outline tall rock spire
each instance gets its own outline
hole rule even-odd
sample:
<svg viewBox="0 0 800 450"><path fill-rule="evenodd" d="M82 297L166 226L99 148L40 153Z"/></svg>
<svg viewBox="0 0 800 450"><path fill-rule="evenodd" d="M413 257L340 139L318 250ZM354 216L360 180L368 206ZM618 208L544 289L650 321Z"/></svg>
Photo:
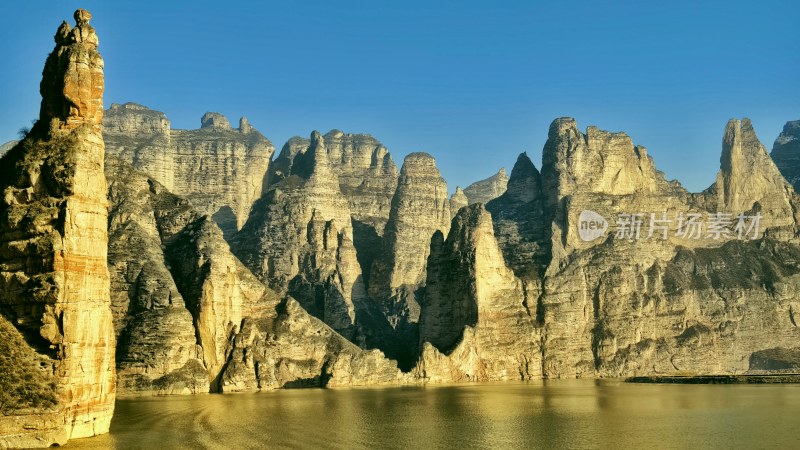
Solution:
<svg viewBox="0 0 800 450"><path fill-rule="evenodd" d="M62 23L55 36L56 45L46 62L40 89L42 96L40 118L29 135L5 156L0 171L0 188L5 194L0 202L0 321L14 326L4 328L24 337L25 350L41 362L30 368L30 376L47 378L54 391L53 403L37 417L14 422L14 415L0 415L0 446L46 446L65 443L67 439L91 436L107 432L113 411L115 394L114 334L110 304L110 288L107 261L107 191L104 173L104 144L101 132L103 108L103 61L97 51L98 37L89 23L92 14L79 8L75 13L76 27ZM17 381L24 384L28 378Z"/></svg>

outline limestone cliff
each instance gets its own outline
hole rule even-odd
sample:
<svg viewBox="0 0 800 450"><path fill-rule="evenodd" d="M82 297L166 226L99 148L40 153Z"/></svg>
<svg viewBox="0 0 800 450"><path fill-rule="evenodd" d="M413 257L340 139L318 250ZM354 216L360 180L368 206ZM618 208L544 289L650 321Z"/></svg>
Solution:
<svg viewBox="0 0 800 450"><path fill-rule="evenodd" d="M172 130L169 121L164 114L133 103L122 104L114 104L106 112L103 122L103 132L109 154L131 163L135 168L146 173L174 193L186 197L199 212L211 215L229 239L241 228L247 219L251 206L263 193L269 162L274 152L273 144L242 118L238 129L232 128L225 117L217 113L206 113L201 120L201 128L196 130Z"/></svg>
<svg viewBox="0 0 800 450"><path fill-rule="evenodd" d="M374 336L375 341L370 344L382 349L390 358L398 359L402 368L410 368L416 358L417 351L419 308L416 290L425 284L426 266L431 240L436 232L447 233L450 223L450 210L446 183L439 172L433 157L426 153L412 153L406 156L400 174L397 189L392 199L392 209L385 229L380 256L375 259L370 270L369 295L380 308L381 324L388 322L391 329L379 336Z"/></svg>
<svg viewBox="0 0 800 450"><path fill-rule="evenodd" d="M491 216L480 203L461 209L453 220L448 238L444 241L441 233L437 233L432 242L420 319L420 338L422 354L414 373L427 381L476 381L532 379L541 377L540 327L536 322L536 304L529 306L526 292L522 283L505 264L494 234Z"/></svg>
<svg viewBox="0 0 800 450"><path fill-rule="evenodd" d="M264 285L232 255L218 227L209 217L199 214L188 201L170 193L156 181L133 169L128 163L109 156L106 167L110 188L110 259L115 326L120 337L118 350L119 390L127 396L148 393L169 394L208 392L254 391L290 387L409 383L413 380L378 351L364 352L307 312L293 298L284 298ZM324 246L344 252L345 247L331 222L322 222L313 212L307 228L314 257L321 261L329 256ZM339 266L343 280L354 279L345 266Z"/></svg>
<svg viewBox="0 0 800 450"><path fill-rule="evenodd" d="M488 178L471 184L463 191L468 200L468 204L482 203L485 204L503 194L506 190L509 179L504 167L495 174Z"/></svg>
<svg viewBox="0 0 800 450"><path fill-rule="evenodd" d="M749 119L729 121L723 140L723 150L721 158L721 167L716 183L711 189L717 196L717 209L737 215L744 212L759 213L763 216L764 225L773 229L772 234L780 232L788 239L794 237L795 220L792 203L794 190L782 175L757 137Z"/></svg>
<svg viewBox="0 0 800 450"><path fill-rule="evenodd" d="M785 124L782 131L775 141L770 155L774 162L786 179L794 188L796 192L800 186L800 120L796 121L790 121Z"/></svg>
<svg viewBox="0 0 800 450"><path fill-rule="evenodd" d="M345 133L338 130L332 130L323 136L328 160L331 168L338 178L340 190L348 201L353 220L369 228L378 235L382 235L384 227L389 216L391 199L394 193L397 183L398 172L389 152L380 142L370 135ZM270 185L296 173L296 164L310 148L311 143L306 139L294 137L287 142L276 159L271 170Z"/></svg>
<svg viewBox="0 0 800 450"><path fill-rule="evenodd" d="M3 194L0 204L0 325L3 340L12 339L21 347L12 350L29 361L20 361L22 369L4 366L16 362L3 355L0 370L1 374L17 373L22 378L2 380L1 391L21 394L0 417L0 446L42 447L64 444L68 439L90 436L107 432L113 411L115 394L114 341L109 292L106 183L103 173L104 145L101 128L104 83L102 59L97 50L99 38L90 23L91 13L80 9L75 12L76 27L72 28L64 21L55 34L55 49L47 58L40 87L42 98L40 116L30 133L4 156L0 165L0 183Z"/></svg>
<svg viewBox="0 0 800 450"><path fill-rule="evenodd" d="M319 132L314 132L311 137L311 146L307 151L297 154L293 161L291 175L272 185L264 196L254 206L248 221L232 242L233 251L260 279L272 288L292 295L312 314L353 340L356 332L356 307L365 300L366 294L352 236L351 214L348 201L341 192L338 177L330 164L326 141Z"/></svg>

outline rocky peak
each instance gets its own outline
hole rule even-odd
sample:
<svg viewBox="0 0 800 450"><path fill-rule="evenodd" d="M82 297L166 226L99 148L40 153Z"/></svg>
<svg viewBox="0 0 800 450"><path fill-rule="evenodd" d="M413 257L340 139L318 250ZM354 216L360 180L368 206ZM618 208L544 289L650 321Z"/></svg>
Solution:
<svg viewBox="0 0 800 450"><path fill-rule="evenodd" d="M239 121L239 132L245 134L251 133L253 130L253 128L249 123L246 117L242 116Z"/></svg>
<svg viewBox="0 0 800 450"><path fill-rule="evenodd" d="M461 209L453 219L450 232L444 242L438 234L431 245L427 281L420 319L420 342L422 346L422 357L414 372L431 381L439 381L451 379L479 381L511 379L528 379L540 375L539 337L534 320L527 308L527 299L522 284L505 264L502 254L494 235L492 218L482 204L474 204Z"/></svg>
<svg viewBox="0 0 800 450"><path fill-rule="evenodd" d="M522 152L518 157L513 169L507 186L506 197L517 202L527 203L539 197L541 193L541 177L539 172L528 156L526 152Z"/></svg>
<svg viewBox="0 0 800 450"><path fill-rule="evenodd" d="M491 200L500 196L506 191L507 185L509 180L505 168L501 168L497 173L488 178L473 183L464 189L464 193L468 199L468 204L481 203L486 204Z"/></svg>
<svg viewBox="0 0 800 450"><path fill-rule="evenodd" d="M800 186L800 120L796 121L790 121L785 124L782 131L776 139L772 148L771 156L776 165L784 176L793 186L796 192Z"/></svg>
<svg viewBox="0 0 800 450"><path fill-rule="evenodd" d="M201 129L211 128L212 129L227 130L231 130L230 124L227 118L223 115L219 113L215 112L206 112L201 119Z"/></svg>
<svg viewBox="0 0 800 450"><path fill-rule="evenodd" d="M436 231L446 234L449 228L450 212L446 183L439 171L432 156L426 153L418 152L407 155L401 169L396 192L392 200L392 206L385 234L387 249L388 272L383 272L384 277L374 277L376 297L385 297L388 290L405 286L417 286L424 282L425 275L424 271L431 238ZM373 291L372 284L369 290Z"/></svg>
<svg viewBox="0 0 800 450"><path fill-rule="evenodd" d="M624 195L636 193L655 192L667 184L662 175L656 171L652 159L648 156L644 147L635 146L627 134L604 131L592 126L588 127L586 134L579 132L574 118L565 117L554 120L550 127L548 138L543 151L542 180L543 188L551 203L563 197L578 191L616 195Z"/></svg>
<svg viewBox="0 0 800 450"><path fill-rule="evenodd" d="M717 177L716 189L718 209L738 213L751 210L757 201L763 207L767 202L771 208L786 209L781 214L791 215L791 207L789 203L793 191L780 172L757 137L750 120L746 118L742 120L731 119L726 127L723 139L723 148L720 160L720 171Z"/></svg>
<svg viewBox="0 0 800 450"><path fill-rule="evenodd" d="M132 102L122 104L113 103L109 109L105 112L103 119L103 131L107 134L118 134L128 136L145 136L149 137L154 136L163 139L169 140L170 130L170 122L163 112L152 110L146 107Z"/></svg>
<svg viewBox="0 0 800 450"><path fill-rule="evenodd" d="M103 61L97 51L98 40L95 30L89 23L92 16L88 11L79 8L75 13L76 26L72 28L64 21L59 28L54 37L56 44L45 64L40 90L42 98L39 120L53 132L59 129L70 130L84 124L99 128L102 122L103 114L102 94L104 89Z"/></svg>
<svg viewBox="0 0 800 450"><path fill-rule="evenodd" d="M450 203L451 217L455 217L456 213L463 207L468 205L469 201L466 195L459 185L454 194L450 198Z"/></svg>
<svg viewBox="0 0 800 450"><path fill-rule="evenodd" d="M25 335L22 351L35 356L35 365L28 372L10 371L8 354L0 355L0 388L6 392L25 392L23 404L38 395L47 395L51 401L46 410L28 409L21 418L10 413L4 404L0 416L0 447L37 447L64 444L67 439L91 436L107 432L113 411L115 394L114 339L107 254L108 250L106 181L104 175L104 145L100 126L103 114L103 61L97 50L98 40L87 10L75 11L76 27L72 28L65 23L58 28L55 48L47 58L40 87L42 100L39 120L32 131L4 157L0 172L0 250L0 330L4 341L10 328L16 336ZM10 387L7 372L20 375ZM42 385L32 384L31 380L42 380Z"/></svg>

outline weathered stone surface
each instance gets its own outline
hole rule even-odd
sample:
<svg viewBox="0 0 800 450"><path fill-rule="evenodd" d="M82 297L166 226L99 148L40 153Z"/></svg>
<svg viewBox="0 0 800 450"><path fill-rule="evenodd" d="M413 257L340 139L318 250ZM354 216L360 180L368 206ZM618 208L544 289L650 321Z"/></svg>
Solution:
<svg viewBox="0 0 800 450"><path fill-rule="evenodd" d="M207 216L202 216L185 200L170 193L157 182L136 171L126 163L110 157L107 166L111 204L112 293L115 305L115 322L121 336L119 343L120 390L126 395L250 391L306 386L340 386L407 383L414 381L378 351L363 351L307 312L292 298L283 298L260 282L231 253L217 225ZM335 231L335 223L322 221L314 211L306 228L312 259L321 261L338 255L355 262L354 248ZM359 266L333 266L342 273L330 276L337 280L358 280L351 271ZM346 286L351 293L354 286L335 281L339 287ZM325 175L321 166L311 172ZM324 177L313 182L326 182Z"/></svg>
<svg viewBox="0 0 800 450"><path fill-rule="evenodd" d="M103 122L106 145L110 154L130 163L137 169L143 171L174 193L186 197L200 213L212 215L228 239L238 231L247 219L251 206L261 195L265 187L268 165L274 151L272 143L256 130L243 118L238 129L231 128L226 118L218 113L206 113L201 120L202 126L197 130L173 130L164 114L133 103L115 104L106 112Z"/></svg>
<svg viewBox="0 0 800 450"><path fill-rule="evenodd" d="M787 318L791 296L763 286L795 282L791 253L797 251L796 245L735 239L732 222L729 236L711 237L707 228L695 239L677 235L676 214L699 213L705 221L711 213L753 213L753 204L760 202L776 216L762 219L768 235L788 237L791 233L774 232L795 228L785 209L793 195L767 160L748 123L730 122L726 131L719 181L703 194L688 194L677 184L665 182L632 144L601 131L594 134L611 139L604 144L591 146L592 140L575 133L571 120L558 119L554 124L544 154L543 195L553 207L550 261L543 282L541 298L544 326L544 374L549 377L616 376L638 373L674 373L680 371L731 373L746 370L749 354L762 348L788 344L796 331ZM667 213L673 220L662 235L621 236L612 230L605 237L587 243L578 238L579 212L591 209L614 223L620 213ZM603 161L602 172L579 164L580 160ZM746 184L744 167L749 165L747 178L752 179L753 191L742 188Z"/></svg>
<svg viewBox="0 0 800 450"><path fill-rule="evenodd" d="M368 289L370 296L379 307L381 323L388 321L392 331L373 336L367 345L381 348L391 359L397 359L404 370L410 369L417 355L419 308L416 290L425 284L426 266L432 238L437 231L444 234L449 230L450 208L445 180L441 177L433 157L426 153L411 153L405 158L392 204L390 216L385 229L381 254L373 261Z"/></svg>
<svg viewBox="0 0 800 450"><path fill-rule="evenodd" d="M797 191L800 186L800 120L796 121L790 121L785 124L783 129L775 141L770 156L786 179L793 187Z"/></svg>
<svg viewBox="0 0 800 450"><path fill-rule="evenodd" d="M0 167L0 188L3 194L0 204L0 313L5 324L11 323L25 339L23 352L42 359L34 371L44 370L51 373L56 403L45 410L16 411L0 416L0 446L39 447L65 443L67 439L90 436L107 432L114 407L115 383L114 360L114 333L111 316L107 254L106 182L103 173L104 146L100 126L102 118L103 62L97 50L97 35L89 23L90 13L79 9L75 14L76 28L63 23L55 36L56 45L46 62L41 85L42 102L40 118L26 138L6 154Z"/></svg>
<svg viewBox="0 0 800 450"><path fill-rule="evenodd" d="M468 187L463 190L468 200L468 204L482 203L485 204L494 199L502 195L506 190L509 179L504 167L502 168L497 173L486 179L478 181L469 185Z"/></svg>
<svg viewBox="0 0 800 450"><path fill-rule="evenodd" d="M732 120L727 125L723 141L723 150L721 158L721 168L715 185L710 189L717 194L717 210L738 214L748 212L759 212L763 217L764 225L772 230L772 236L779 232L787 239L793 238L795 233L795 220L792 202L795 191L782 175L757 137L749 119Z"/></svg>
<svg viewBox="0 0 800 450"><path fill-rule="evenodd" d="M353 223L355 244L362 255L362 269L368 270L371 263L368 247L376 245L376 238L381 236L390 213L391 201L397 185L398 171L388 151L378 140L367 134L349 134L335 129L324 135L325 147L331 168L338 178L341 192L348 201ZM285 145L271 167L270 184L274 184L287 177L296 173L295 162L300 162L310 147L310 142L306 139L294 136Z"/></svg>
<svg viewBox="0 0 800 450"><path fill-rule="evenodd" d="M309 149L296 155L292 162L291 175L272 185L267 193L254 206L248 221L233 241L232 248L239 258L264 282L279 292L291 294L312 314L348 337L355 339L357 303L365 301L366 293L352 240L353 230L348 202L341 192L338 178L329 161L326 140L317 132L313 132Z"/></svg>
<svg viewBox="0 0 800 450"><path fill-rule="evenodd" d="M221 382L223 391L230 392L261 389L266 390L289 387L328 387L413 383L413 377L401 372L394 361L387 360L379 350L364 351L336 333L319 320L311 316L293 299L289 298L279 305L277 317L270 319L245 320L240 333L234 338L230 361L226 366Z"/></svg>
<svg viewBox="0 0 800 450"><path fill-rule="evenodd" d="M536 322L536 304L530 305L523 284L505 264L494 234L491 216L480 203L462 209L454 219L446 242L439 233L433 239L428 267L428 273L420 319L420 341L422 345L422 354L414 373L427 381L436 382L460 381L523 380L541 377L540 327Z"/></svg>
<svg viewBox="0 0 800 450"><path fill-rule="evenodd" d="M457 187L455 192L450 198L450 207L451 217L454 217L461 208L468 205L469 201L463 190L459 187Z"/></svg>

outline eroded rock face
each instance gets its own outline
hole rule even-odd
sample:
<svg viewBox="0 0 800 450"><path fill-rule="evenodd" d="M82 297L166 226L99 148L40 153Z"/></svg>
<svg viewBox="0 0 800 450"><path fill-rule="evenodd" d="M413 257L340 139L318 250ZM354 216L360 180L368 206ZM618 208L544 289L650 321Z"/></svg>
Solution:
<svg viewBox="0 0 800 450"><path fill-rule="evenodd" d="M433 239L428 266L428 274L420 320L420 338L422 354L414 373L427 381L436 382L460 381L523 380L541 377L540 329L536 321L536 303L529 308L527 294L522 283L505 264L494 234L491 216L480 203L461 209L452 222L451 230L445 242L439 233Z"/></svg>
<svg viewBox="0 0 800 450"><path fill-rule="evenodd" d="M268 192L254 206L247 223L233 241L232 249L256 275L273 289L291 294L312 314L348 337L355 338L355 319L357 304L365 300L366 293L352 237L351 213L347 199L342 195L338 178L329 161L326 140L317 132L313 132L310 148L293 159L292 175L271 186Z"/></svg>
<svg viewBox="0 0 800 450"><path fill-rule="evenodd" d="M459 187L457 187L455 192L450 198L450 207L451 217L454 217L461 208L468 205L469 201L463 190Z"/></svg>
<svg viewBox="0 0 800 450"><path fill-rule="evenodd" d="M187 200L169 193L162 185L111 156L107 164L110 207L112 294L115 324L119 334L119 390L126 395L250 391L307 386L343 386L377 384L400 384L414 381L378 351L363 351L321 321L313 317L294 299L281 296L264 285L230 252L219 228L208 216L200 215ZM323 222L313 212L307 228L313 257L321 261L330 256L326 246L340 255L349 251L331 221ZM332 278L348 280L357 278L340 265Z"/></svg>
<svg viewBox="0 0 800 450"><path fill-rule="evenodd" d="M103 61L97 50L98 40L87 10L77 10L75 29L63 22L55 37L56 45L46 62L41 85L42 102L40 118L29 135L2 158L0 180L3 196L0 202L0 313L5 324L11 323L25 339L26 352L41 359L39 365L29 368L37 372L24 379L36 380L44 372L54 392L54 403L44 410L4 412L0 419L0 446L35 447L63 444L70 438L85 437L107 432L114 408L115 388L114 355L114 332L111 315L107 261L107 236L106 184L103 172L104 145L101 133L103 81Z"/></svg>
<svg viewBox="0 0 800 450"><path fill-rule="evenodd" d="M272 143L242 118L239 129L232 129L226 117L218 113L206 112L201 121L201 128L196 130L173 130L164 114L133 103L115 104L106 112L103 122L103 131L109 153L132 164L135 168L146 173L175 194L186 197L199 212L211 215L229 239L241 228L247 219L251 206L263 193L268 166L274 150Z"/></svg>
<svg viewBox="0 0 800 450"><path fill-rule="evenodd" d="M793 187L797 191L800 186L800 120L798 121L790 121L785 124L783 129L779 136L775 140L770 156L786 179Z"/></svg>
<svg viewBox="0 0 800 450"><path fill-rule="evenodd" d="M449 228L450 207L447 195L447 187L436 166L434 158L426 153L412 153L405 158L392 204L389 220L385 228L382 253L372 264L369 287L370 296L380 308L380 314L390 325L391 331L375 338L373 345L384 350L390 358L397 359L403 369L410 368L417 354L419 307L416 291L425 283L426 267L431 240L436 232L446 234Z"/></svg>
<svg viewBox="0 0 800 450"><path fill-rule="evenodd" d="M509 179L504 167L502 168L496 174L486 179L475 182L463 190L468 200L468 204L482 203L485 204L494 199L502 195L506 190Z"/></svg>
<svg viewBox="0 0 800 450"><path fill-rule="evenodd" d="M716 184L711 188L717 193L717 209L735 214L746 212L760 212L767 227L773 228L773 234L780 231L787 238L794 237L795 218L792 206L793 188L784 178L757 137L749 119L729 121L725 131L721 161L721 167Z"/></svg>

